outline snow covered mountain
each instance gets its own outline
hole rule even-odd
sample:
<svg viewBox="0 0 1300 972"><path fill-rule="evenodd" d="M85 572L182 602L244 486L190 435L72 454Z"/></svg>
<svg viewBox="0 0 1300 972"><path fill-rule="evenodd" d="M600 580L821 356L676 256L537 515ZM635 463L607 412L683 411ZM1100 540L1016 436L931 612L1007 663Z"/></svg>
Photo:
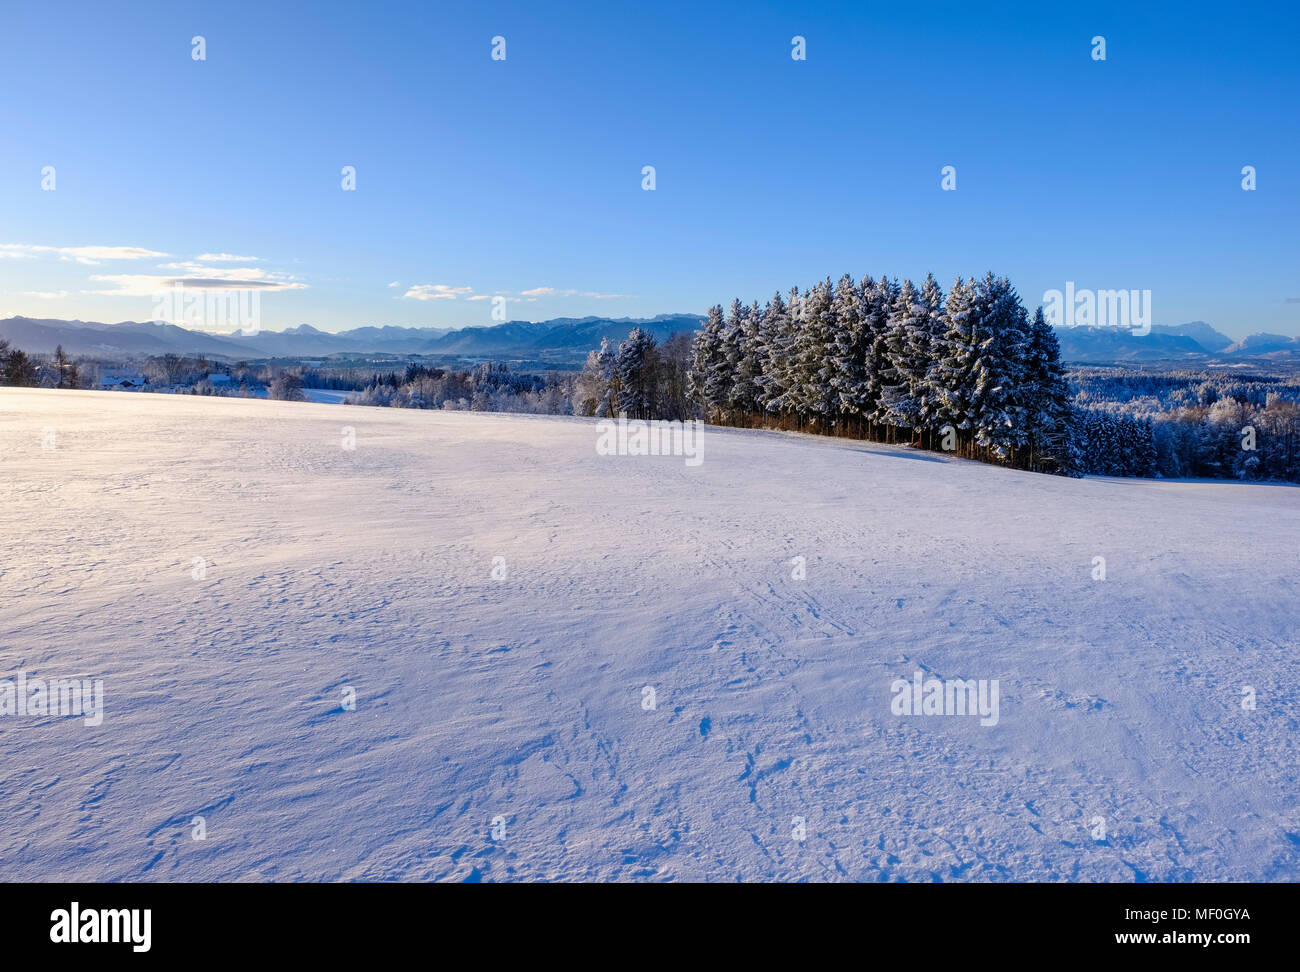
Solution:
<svg viewBox="0 0 1300 972"><path fill-rule="evenodd" d="M9 880L322 880L351 879L1300 880L1300 727L1295 536L1300 535L1300 490L1286 486L1047 477L864 442L708 428L698 466L672 455L599 455L596 421L138 394L0 389L0 791L0 851ZM101 719L18 713L3 702L19 678L103 680ZM997 689L994 721L930 700L958 681ZM907 714L914 685L927 701Z"/></svg>
<svg viewBox="0 0 1300 972"><path fill-rule="evenodd" d="M1212 352L1226 351L1233 343L1232 339L1220 332L1204 321L1194 321L1179 325L1153 325L1152 332L1156 334L1184 336L1190 338L1207 351Z"/></svg>
<svg viewBox="0 0 1300 972"><path fill-rule="evenodd" d="M579 355L598 346L605 335L617 344L638 325L662 340L678 332L693 332L699 325L700 315L660 315L650 319L564 318L540 322L509 322L487 327L469 327L458 329L366 326L331 334L304 323L281 331L261 330L255 334L217 334L153 322L125 322L117 324L17 317L0 320L0 337L29 352L51 353L58 344L75 355L151 355L171 352L237 358L324 356L332 354L447 354L476 356L537 354L548 351L567 351Z"/></svg>
<svg viewBox="0 0 1300 972"><path fill-rule="evenodd" d="M1178 326L1153 325L1148 334L1138 335L1125 328L1109 327L1057 327L1056 331L1063 361L1098 362L1153 361L1185 359L1200 360L1233 353L1239 349L1229 338L1200 321Z"/></svg>
<svg viewBox="0 0 1300 972"><path fill-rule="evenodd" d="M1300 354L1300 337L1289 337L1282 335L1266 333L1262 333L1249 336L1241 341L1233 344L1227 349L1227 353L1234 354L1275 354L1279 352L1295 354Z"/></svg>
<svg viewBox="0 0 1300 972"><path fill-rule="evenodd" d="M0 338L30 353L50 354L60 343L68 354L98 356L145 356L169 353L202 354L213 356L249 356L253 350L226 336L190 330L174 325L150 322L123 322L111 325L95 322L71 321L11 317L0 321Z"/></svg>

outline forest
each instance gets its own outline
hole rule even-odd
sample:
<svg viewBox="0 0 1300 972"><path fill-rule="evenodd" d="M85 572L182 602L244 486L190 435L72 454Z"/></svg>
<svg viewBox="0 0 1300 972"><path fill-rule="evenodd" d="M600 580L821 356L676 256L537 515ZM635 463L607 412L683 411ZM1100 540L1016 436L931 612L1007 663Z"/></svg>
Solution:
<svg viewBox="0 0 1300 972"><path fill-rule="evenodd" d="M579 414L671 418L699 415L716 424L799 431L913 445L1024 469L1070 475L1194 477L1300 481L1300 381L1293 377L1062 366L1057 338L1039 307L1031 317L1007 278L987 274L982 280L958 279L946 295L930 274L921 284L845 276L774 296L765 304L732 301L728 312L715 304L685 353L681 346L659 349L648 335L635 331L618 347L592 352L579 380L575 408Z"/></svg>

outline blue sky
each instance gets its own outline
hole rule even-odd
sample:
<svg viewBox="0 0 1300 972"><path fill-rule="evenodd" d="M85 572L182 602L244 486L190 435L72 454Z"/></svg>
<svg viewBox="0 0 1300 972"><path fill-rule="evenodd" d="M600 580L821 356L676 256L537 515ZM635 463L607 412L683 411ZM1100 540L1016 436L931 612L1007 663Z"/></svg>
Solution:
<svg viewBox="0 0 1300 972"><path fill-rule="evenodd" d="M1031 305L1054 287L1151 290L1155 324L1204 319L1232 336L1263 330L1300 335L1300 74L1295 57L1300 21L1295 4L1057 4L673 3L68 3L7 0L0 12L0 314L116 321L150 318L159 280L201 279L261 285L262 326L489 325L492 295L505 295L510 319L690 312L843 273L904 276L1006 273ZM957 191L940 190L942 166L956 166ZM792 36L806 37L807 61L790 58ZM342 166L356 166L356 191L341 190ZM1258 189L1242 191L1242 166L1256 167ZM506 60L490 59L492 36L506 37ZM656 190L642 190L642 166L656 166ZM1106 61L1090 57L1094 35L1106 37ZM205 37L206 61L191 58L193 36ZM55 190L42 190L43 167L55 167Z"/></svg>

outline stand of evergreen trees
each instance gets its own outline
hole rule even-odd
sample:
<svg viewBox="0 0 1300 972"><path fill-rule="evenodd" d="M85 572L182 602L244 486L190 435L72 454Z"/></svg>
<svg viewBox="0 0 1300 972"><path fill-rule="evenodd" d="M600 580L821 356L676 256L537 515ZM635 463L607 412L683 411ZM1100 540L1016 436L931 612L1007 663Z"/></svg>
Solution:
<svg viewBox="0 0 1300 972"><path fill-rule="evenodd" d="M1097 409L1082 409L1077 412L1075 431L1080 457L1080 470L1085 473L1110 476L1150 478L1157 474L1157 452L1153 427L1150 421Z"/></svg>
<svg viewBox="0 0 1300 972"><path fill-rule="evenodd" d="M1009 279L988 274L981 280L958 278L946 295L930 274L917 287L910 280L829 278L802 292L777 293L764 306L733 301L728 312L713 306L692 345L687 388L711 423L746 427L769 427L910 444L1025 469L1073 475L1083 471L1075 432L1080 418L1071 404L1055 335L1039 308L1031 319Z"/></svg>
<svg viewBox="0 0 1300 972"><path fill-rule="evenodd" d="M34 386L39 383L38 366L26 353L19 349L10 348L8 341L0 339L0 384L19 387Z"/></svg>

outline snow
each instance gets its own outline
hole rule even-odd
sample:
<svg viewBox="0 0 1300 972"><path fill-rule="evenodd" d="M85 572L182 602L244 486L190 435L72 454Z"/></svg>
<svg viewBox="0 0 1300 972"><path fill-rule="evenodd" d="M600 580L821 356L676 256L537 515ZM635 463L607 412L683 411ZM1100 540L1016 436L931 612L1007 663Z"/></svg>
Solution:
<svg viewBox="0 0 1300 972"><path fill-rule="evenodd" d="M329 403L336 404L343 403L346 398L355 392L344 390L305 388L303 393L308 401L318 403Z"/></svg>
<svg viewBox="0 0 1300 972"><path fill-rule="evenodd" d="M701 466L676 457L597 456L594 421L198 397L0 388L0 676L103 678L104 722L88 727L79 717L0 716L0 865L8 880L666 879L957 880L1295 880L1300 877L1296 541L1300 533L1300 489L1282 486L1053 478L851 440L708 428ZM893 716L890 684L919 670L937 678L1000 680L1000 718ZM1242 686L1255 688L1257 709L1242 708ZM806 558L806 579L793 579L792 558Z"/></svg>

